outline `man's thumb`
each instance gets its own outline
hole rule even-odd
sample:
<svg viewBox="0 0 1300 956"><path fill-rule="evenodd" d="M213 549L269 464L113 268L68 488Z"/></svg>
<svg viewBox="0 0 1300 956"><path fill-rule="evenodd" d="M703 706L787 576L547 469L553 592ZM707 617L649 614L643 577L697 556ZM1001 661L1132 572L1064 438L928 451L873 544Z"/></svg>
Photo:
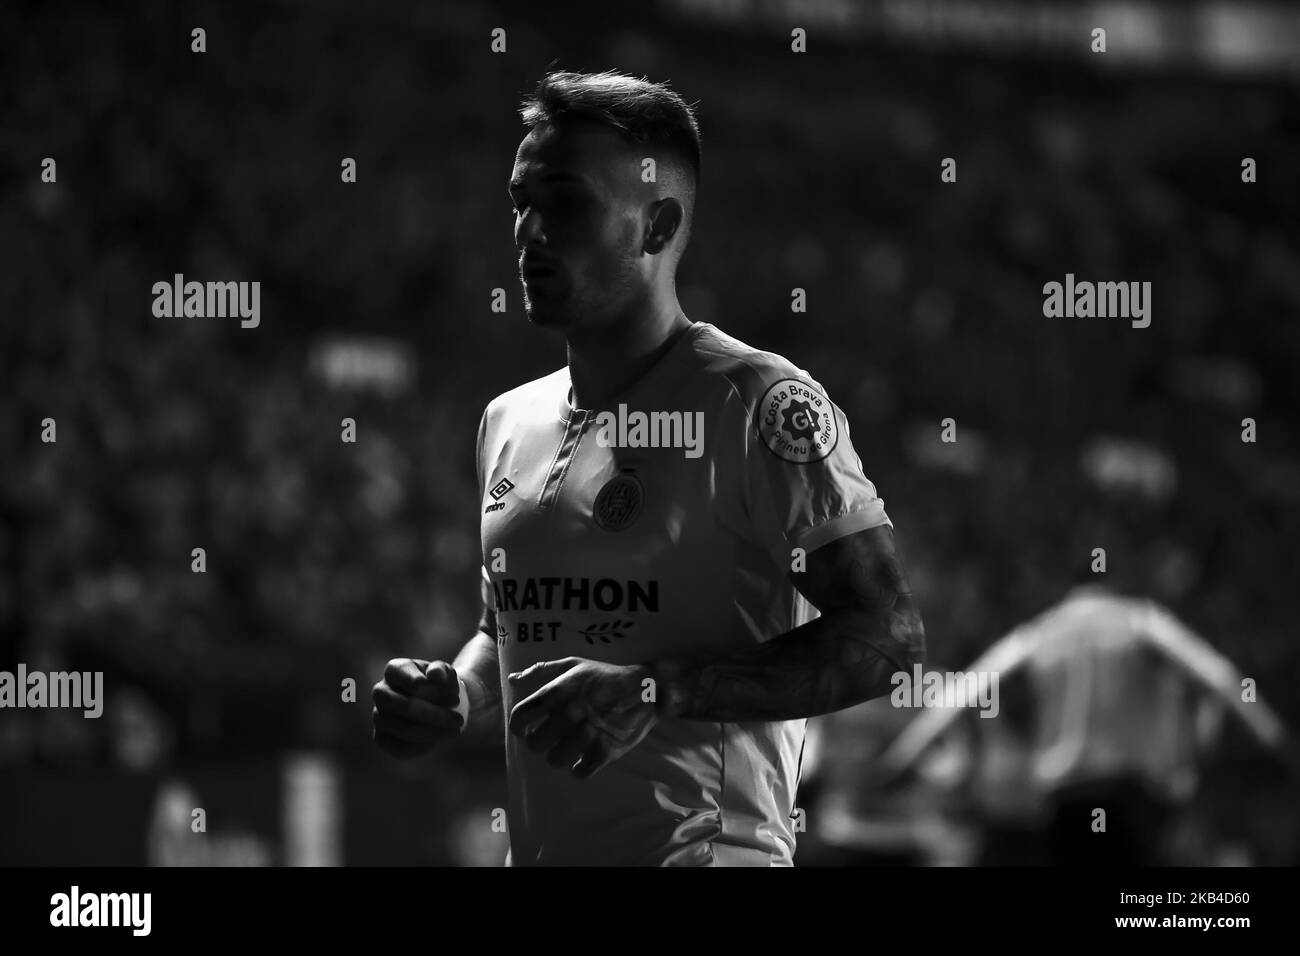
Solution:
<svg viewBox="0 0 1300 956"><path fill-rule="evenodd" d="M425 676L434 686L447 688L457 695L457 700L453 710L460 715L462 721L461 728L463 730L468 720L469 701L468 690L463 680L459 678L453 666L444 661L433 661L426 667Z"/></svg>
<svg viewBox="0 0 1300 956"><path fill-rule="evenodd" d="M457 675L453 666L446 661L436 660L429 663L425 669L425 677L436 686L454 688L457 684Z"/></svg>

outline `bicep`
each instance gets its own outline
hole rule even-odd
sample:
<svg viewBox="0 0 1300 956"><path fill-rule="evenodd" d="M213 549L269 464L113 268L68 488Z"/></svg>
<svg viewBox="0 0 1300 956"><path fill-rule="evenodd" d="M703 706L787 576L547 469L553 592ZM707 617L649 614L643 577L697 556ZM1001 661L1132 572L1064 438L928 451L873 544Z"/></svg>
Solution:
<svg viewBox="0 0 1300 956"><path fill-rule="evenodd" d="M855 618L873 626L884 624L893 646L886 651L900 666L924 660L924 629L896 543L892 527L884 524L840 537L809 553L805 572L791 572L790 578L801 594L824 615L839 615Z"/></svg>
<svg viewBox="0 0 1300 956"><path fill-rule="evenodd" d="M881 525L835 539L812 552L807 557L806 571L790 573L791 580L803 595L823 613L844 608L873 611L889 608L910 591L905 572L898 555L892 528L888 525Z"/></svg>

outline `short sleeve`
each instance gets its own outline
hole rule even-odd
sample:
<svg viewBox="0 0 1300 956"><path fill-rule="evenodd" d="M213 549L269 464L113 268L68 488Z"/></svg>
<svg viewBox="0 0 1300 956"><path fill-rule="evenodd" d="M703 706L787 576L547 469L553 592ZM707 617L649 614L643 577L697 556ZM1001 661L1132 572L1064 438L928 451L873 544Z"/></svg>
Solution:
<svg viewBox="0 0 1300 956"><path fill-rule="evenodd" d="M765 374L747 394L736 392L746 414L743 421L734 420L729 427L744 428L742 460L745 505L756 541L780 567L789 567L793 548L813 551L834 540L869 528L892 524L874 485L865 475L862 462L852 442L847 419L817 382L806 376Z"/></svg>

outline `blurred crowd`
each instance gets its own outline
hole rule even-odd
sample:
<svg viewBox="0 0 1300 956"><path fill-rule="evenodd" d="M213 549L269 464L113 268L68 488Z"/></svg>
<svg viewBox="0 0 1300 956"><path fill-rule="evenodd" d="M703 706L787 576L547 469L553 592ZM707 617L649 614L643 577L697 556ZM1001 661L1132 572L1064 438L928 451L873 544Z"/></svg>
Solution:
<svg viewBox="0 0 1300 956"><path fill-rule="evenodd" d="M1112 580L1162 601L1259 685L1289 727L1300 726L1300 705L1287 690L1300 674L1291 568L1299 501L1300 240L1295 232L1299 110L1294 85L1191 75L1099 75L1083 65L832 46L797 61L754 34L734 41L682 22L657 30L612 26L506 5L515 56L490 57L486 39L499 11L459 5L403 18L360 8L74 7L16 4L0 16L8 57L0 206L0 389L0 665L105 671L108 703L101 723L30 710L0 719L0 768L111 766L160 771L193 759L310 748L370 761L368 692L390 656L452 656L477 622L478 527L473 452L480 410L496 394L563 363L563 349L523 319L505 187L520 132L514 107L559 50L565 69L622 69L669 81L699 107L706 158L696 230L678 280L687 315L790 358L817 378L846 412L859 453L894 522L936 660L963 666L1017 624L1058 601L1103 547ZM1153 282L1153 324L1144 330L1115 319L1044 319L1041 286L1065 277ZM153 317L151 286L179 272L193 279L262 281L262 323ZM195 20L207 28L207 54L188 51ZM958 182L940 183L940 158L957 158ZM358 159L358 183L338 181L345 156ZM808 312L790 313L791 288L807 290ZM1242 157L1258 160L1258 183L1241 182ZM45 156L57 159L58 183L39 181ZM492 289L506 289L508 313L491 311ZM1244 417L1257 420L1258 442L1241 442ZM956 443L938 441L945 418L956 420ZM356 420L357 442L341 442L342 419ZM41 442L43 419L57 422L57 443ZM206 573L192 572L193 548L206 549Z"/></svg>

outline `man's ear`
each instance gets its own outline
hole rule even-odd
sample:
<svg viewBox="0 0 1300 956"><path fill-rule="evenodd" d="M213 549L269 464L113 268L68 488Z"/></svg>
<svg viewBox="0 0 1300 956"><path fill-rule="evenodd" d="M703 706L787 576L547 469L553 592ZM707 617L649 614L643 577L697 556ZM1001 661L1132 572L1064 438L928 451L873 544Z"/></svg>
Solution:
<svg viewBox="0 0 1300 956"><path fill-rule="evenodd" d="M642 250L652 255L661 253L680 228L684 217L684 211L680 202L671 196L652 203L652 212Z"/></svg>

